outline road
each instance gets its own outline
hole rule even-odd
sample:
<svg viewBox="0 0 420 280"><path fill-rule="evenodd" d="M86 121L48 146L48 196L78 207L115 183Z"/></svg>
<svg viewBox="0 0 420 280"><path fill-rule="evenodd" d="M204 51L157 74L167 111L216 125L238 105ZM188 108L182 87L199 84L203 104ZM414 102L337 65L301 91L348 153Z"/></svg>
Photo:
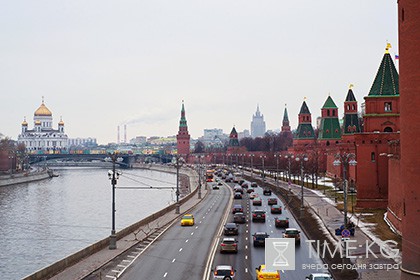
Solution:
<svg viewBox="0 0 420 280"><path fill-rule="evenodd" d="M159 237L158 241L152 244L125 272L119 279L147 279L151 280L156 279L169 279L173 280L182 279L202 279L207 258L218 227L231 201L231 192L227 186L223 186L218 190L211 190L203 200L191 213L195 218L195 225L191 227L181 227L178 221L163 234Z"/></svg>
<svg viewBox="0 0 420 280"><path fill-rule="evenodd" d="M274 226L274 219L276 216L281 217L285 216L289 218L290 227L301 229L296 221L278 197L277 198L279 203L283 209L282 214L270 214L270 208L267 203L268 197L277 197L273 194L270 196L264 196L262 187L258 187L254 190L262 199L262 206L253 206L248 194L244 194L243 199L235 199L233 204L240 204L244 207L247 218L247 223L239 225L239 234L237 237L239 250L237 254L221 254L218 249L213 262L212 267L222 264L232 265L236 270L236 279L256 279L255 272L255 268L264 263L265 255L264 248L260 247L254 248L252 242L252 234L262 231L268 233L270 238L281 238L283 229L279 229ZM307 238L301 231L301 245L296 247L296 269L293 271L281 271L281 279L305 279L305 277L315 271L302 270L302 264L323 264L319 258L309 258L309 248L306 242ZM266 211L266 223L256 223L251 221L251 212L255 209L262 209ZM233 216L231 213L227 222L233 222ZM222 237L221 235L219 242L220 243ZM232 187L234 184L228 184Z"/></svg>

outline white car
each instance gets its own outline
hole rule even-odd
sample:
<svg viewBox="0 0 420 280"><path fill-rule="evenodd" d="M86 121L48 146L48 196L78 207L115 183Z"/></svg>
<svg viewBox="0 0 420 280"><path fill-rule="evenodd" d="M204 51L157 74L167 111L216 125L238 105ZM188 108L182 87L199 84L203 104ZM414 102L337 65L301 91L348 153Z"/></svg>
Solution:
<svg viewBox="0 0 420 280"><path fill-rule="evenodd" d="M326 273L313 273L306 277L306 280L333 280L333 279L330 274Z"/></svg>
<svg viewBox="0 0 420 280"><path fill-rule="evenodd" d="M217 265L213 271L213 280L221 279L226 280L231 280L235 279L235 271L231 265Z"/></svg>

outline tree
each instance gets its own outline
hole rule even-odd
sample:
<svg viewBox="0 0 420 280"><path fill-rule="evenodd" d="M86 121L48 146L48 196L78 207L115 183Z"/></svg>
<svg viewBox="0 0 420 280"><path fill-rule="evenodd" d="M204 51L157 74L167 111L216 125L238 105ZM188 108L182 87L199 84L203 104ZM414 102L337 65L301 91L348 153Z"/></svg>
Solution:
<svg viewBox="0 0 420 280"><path fill-rule="evenodd" d="M205 146L203 142L199 141L197 141L195 145L194 152L195 153L204 153L205 151Z"/></svg>

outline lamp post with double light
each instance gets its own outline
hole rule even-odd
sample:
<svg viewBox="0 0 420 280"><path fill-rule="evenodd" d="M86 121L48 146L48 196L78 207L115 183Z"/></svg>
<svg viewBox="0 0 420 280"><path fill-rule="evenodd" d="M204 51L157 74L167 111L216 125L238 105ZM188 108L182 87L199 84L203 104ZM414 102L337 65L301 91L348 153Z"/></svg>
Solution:
<svg viewBox="0 0 420 280"><path fill-rule="evenodd" d="M251 159L251 178L253 178L253 160L254 154L251 154L249 155Z"/></svg>
<svg viewBox="0 0 420 280"><path fill-rule="evenodd" d="M291 159L295 158L294 157L294 155L290 154L286 155L285 156L285 157L288 161L288 181L290 185L291 182Z"/></svg>
<svg viewBox="0 0 420 280"><path fill-rule="evenodd" d="M265 185L265 168L264 161L266 157L265 155L261 155L260 157L262 161L262 185L263 189Z"/></svg>
<svg viewBox="0 0 420 280"><path fill-rule="evenodd" d="M274 156L276 159L276 177L275 175L276 187L280 186L279 185L278 179L279 171L279 158L281 158L281 155L279 154L275 154Z"/></svg>
<svg viewBox="0 0 420 280"><path fill-rule="evenodd" d="M355 154L351 153L347 153L343 152L345 153L340 153L335 155L336 160L333 162L334 166L342 166L343 170L343 181L344 211L344 226L346 229L348 224L347 219L347 173L349 166L353 166L357 165L357 161L353 158L355 158Z"/></svg>
<svg viewBox="0 0 420 280"><path fill-rule="evenodd" d="M116 162L122 162L123 158L122 157L118 157L118 153L113 152L115 153L109 154L109 157L105 158L106 161L112 161L112 170L108 170L108 177L110 181L111 179L112 193L112 225L110 238L109 249L112 250L117 248L116 242L115 217L115 190L117 183L117 181L122 173L120 171L116 171Z"/></svg>
<svg viewBox="0 0 420 280"><path fill-rule="evenodd" d="M172 158L172 163L175 165L176 169L176 201L175 214L180 214L180 209L179 198L180 194L179 185L179 170L183 164L184 163L184 159L179 155L177 155Z"/></svg>
<svg viewBox="0 0 420 280"><path fill-rule="evenodd" d="M304 210L304 178L305 180L304 173L304 162L308 161L308 157L305 155L301 155L301 157L297 156L296 156L295 160L298 162L300 162L301 180L301 210Z"/></svg>
<svg viewBox="0 0 420 280"><path fill-rule="evenodd" d="M199 181L198 198L199 199L201 199L202 195L201 191L202 187L202 183L201 179L202 175L202 170L201 159L205 156L201 155L197 155L196 158L198 158L199 162L198 167Z"/></svg>

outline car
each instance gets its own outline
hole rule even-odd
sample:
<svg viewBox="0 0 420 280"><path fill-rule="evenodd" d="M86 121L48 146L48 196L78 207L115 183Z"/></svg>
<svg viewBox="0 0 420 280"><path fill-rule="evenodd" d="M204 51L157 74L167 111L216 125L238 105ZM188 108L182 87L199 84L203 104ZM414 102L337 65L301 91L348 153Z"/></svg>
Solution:
<svg viewBox="0 0 420 280"><path fill-rule="evenodd" d="M272 214L281 214L282 212L282 207L279 205L272 205L270 210Z"/></svg>
<svg viewBox="0 0 420 280"><path fill-rule="evenodd" d="M257 232L253 234L253 246L255 247L260 246L265 247L265 239L269 237L269 235L265 232Z"/></svg>
<svg viewBox="0 0 420 280"><path fill-rule="evenodd" d="M217 185L220 186L224 185L222 183L222 182L219 181Z"/></svg>
<svg viewBox="0 0 420 280"><path fill-rule="evenodd" d="M244 213L240 212L233 214L233 222L236 223L241 224L246 223L246 218Z"/></svg>
<svg viewBox="0 0 420 280"><path fill-rule="evenodd" d="M241 186L237 185L234 187L234 192L238 192L242 194L243 194L243 188Z"/></svg>
<svg viewBox="0 0 420 280"><path fill-rule="evenodd" d="M300 244L300 231L295 228L286 228L285 232L284 230L283 233L283 238L294 238L296 244Z"/></svg>
<svg viewBox="0 0 420 280"><path fill-rule="evenodd" d="M224 226L224 235L237 235L239 234L239 230L237 224L235 223L226 223Z"/></svg>
<svg viewBox="0 0 420 280"><path fill-rule="evenodd" d="M214 184L212 188L214 189L212 190L218 190L219 188L220 187L216 184Z"/></svg>
<svg viewBox="0 0 420 280"><path fill-rule="evenodd" d="M243 210L243 206L239 204L237 204L233 206L232 211L233 214L240 212L244 213L242 212L244 212Z"/></svg>
<svg viewBox="0 0 420 280"><path fill-rule="evenodd" d="M248 188L247 191L247 193L251 193L255 191L254 190L253 188Z"/></svg>
<svg viewBox="0 0 420 280"><path fill-rule="evenodd" d="M235 274L236 270L230 265L217 265L213 271L213 280L221 279L226 280L234 280L235 278Z"/></svg>
<svg viewBox="0 0 420 280"><path fill-rule="evenodd" d="M252 182L251 185L251 187L255 187L254 188L258 187L258 184L256 182Z"/></svg>
<svg viewBox="0 0 420 280"><path fill-rule="evenodd" d="M260 221L265 222L266 218L266 212L263 210L254 210L252 213L252 220L253 222Z"/></svg>
<svg viewBox="0 0 420 280"><path fill-rule="evenodd" d="M251 193L249 196L249 197L252 201L255 197L258 197L258 194L256 193Z"/></svg>
<svg viewBox="0 0 420 280"><path fill-rule="evenodd" d="M222 242L220 244L220 252L222 253L229 252L238 253L238 243L236 239L234 238L223 238Z"/></svg>
<svg viewBox="0 0 420 280"><path fill-rule="evenodd" d="M288 228L289 226L289 218L285 217L286 218L275 218L275 227L278 228Z"/></svg>
<svg viewBox="0 0 420 280"><path fill-rule="evenodd" d="M181 226L193 226L194 224L194 216L191 214L186 214L182 217L181 222Z"/></svg>
<svg viewBox="0 0 420 280"><path fill-rule="evenodd" d="M253 205L256 206L260 206L262 205L262 201L260 197L259 198L258 196L254 198L253 201Z"/></svg>
<svg viewBox="0 0 420 280"><path fill-rule="evenodd" d="M276 205L278 203L277 198L273 197L268 198L268 202L267 200L268 205Z"/></svg>
<svg viewBox="0 0 420 280"><path fill-rule="evenodd" d="M263 195L270 196L272 193L270 189L268 188L264 188L263 193Z"/></svg>
<svg viewBox="0 0 420 280"><path fill-rule="evenodd" d="M333 280L332 276L330 274L326 273L313 273L311 274L304 279L308 280Z"/></svg>
<svg viewBox="0 0 420 280"><path fill-rule="evenodd" d="M268 270L264 264L263 264L256 268L256 278L257 280L264 279L280 279L280 276L278 271L274 270Z"/></svg>
<svg viewBox="0 0 420 280"><path fill-rule="evenodd" d="M234 197L234 199L242 199L242 194L239 192L235 192Z"/></svg>
<svg viewBox="0 0 420 280"><path fill-rule="evenodd" d="M249 183L245 181L240 184L242 188L248 188L249 187Z"/></svg>
<svg viewBox="0 0 420 280"><path fill-rule="evenodd" d="M243 179L239 179L238 183L240 183L238 184L242 186L245 182L245 180Z"/></svg>

